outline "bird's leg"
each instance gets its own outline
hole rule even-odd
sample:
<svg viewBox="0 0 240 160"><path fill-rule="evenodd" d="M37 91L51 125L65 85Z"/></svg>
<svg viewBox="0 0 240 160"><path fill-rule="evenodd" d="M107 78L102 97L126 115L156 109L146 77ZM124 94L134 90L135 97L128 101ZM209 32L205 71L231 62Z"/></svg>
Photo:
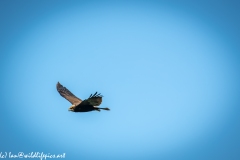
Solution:
<svg viewBox="0 0 240 160"><path fill-rule="evenodd" d="M95 110L100 111L98 112L102 111L97 107L94 106Z"/></svg>

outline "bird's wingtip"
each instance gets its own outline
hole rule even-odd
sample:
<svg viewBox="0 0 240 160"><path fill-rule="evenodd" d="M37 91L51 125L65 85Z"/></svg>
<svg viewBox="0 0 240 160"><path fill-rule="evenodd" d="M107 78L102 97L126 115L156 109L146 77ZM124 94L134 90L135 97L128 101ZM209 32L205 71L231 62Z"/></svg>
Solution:
<svg viewBox="0 0 240 160"><path fill-rule="evenodd" d="M60 86L62 85L59 83L59 80L56 85L57 88Z"/></svg>

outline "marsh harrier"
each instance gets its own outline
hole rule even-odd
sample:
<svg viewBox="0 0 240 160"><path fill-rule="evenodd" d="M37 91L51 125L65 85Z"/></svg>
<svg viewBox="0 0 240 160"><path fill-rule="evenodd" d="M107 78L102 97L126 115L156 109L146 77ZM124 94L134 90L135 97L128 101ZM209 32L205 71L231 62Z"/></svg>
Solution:
<svg viewBox="0 0 240 160"><path fill-rule="evenodd" d="M68 100L72 105L68 110L74 112L82 112L95 111L93 110L100 111L101 109L106 110L111 110L108 108L102 108L96 107L100 105L102 101L102 97L103 97L101 94L96 92L95 94L89 96L89 98L82 101L81 99L77 97L73 94L65 87L64 87L58 82L56 86L57 88L57 90L61 96Z"/></svg>

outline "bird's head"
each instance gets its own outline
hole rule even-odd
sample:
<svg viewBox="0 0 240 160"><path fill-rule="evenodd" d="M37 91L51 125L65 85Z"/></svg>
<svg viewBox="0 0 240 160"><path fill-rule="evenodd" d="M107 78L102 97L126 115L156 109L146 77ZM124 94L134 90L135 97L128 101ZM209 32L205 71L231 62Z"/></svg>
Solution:
<svg viewBox="0 0 240 160"><path fill-rule="evenodd" d="M72 105L68 110L68 111L72 111L73 112L74 111L74 107Z"/></svg>

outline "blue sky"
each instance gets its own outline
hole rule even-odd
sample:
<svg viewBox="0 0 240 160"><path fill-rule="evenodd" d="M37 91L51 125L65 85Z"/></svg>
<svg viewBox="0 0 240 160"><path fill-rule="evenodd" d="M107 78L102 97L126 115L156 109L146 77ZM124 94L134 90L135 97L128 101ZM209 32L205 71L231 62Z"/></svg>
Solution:
<svg viewBox="0 0 240 160"><path fill-rule="evenodd" d="M234 1L222 1L217 4L212 1L204 1L197 3L186 1L132 1L128 2L90 1L1 1L1 18L2 24L0 28L1 74L1 98L2 110L0 114L1 126L1 139L0 152L41 152L55 154L66 153L66 159L168 159L172 160L185 159L239 159L239 124L239 56L239 18L238 3ZM109 107L111 111L80 113L67 112L70 104L56 92L56 85L58 81L83 100L96 91L104 95L102 107Z"/></svg>

